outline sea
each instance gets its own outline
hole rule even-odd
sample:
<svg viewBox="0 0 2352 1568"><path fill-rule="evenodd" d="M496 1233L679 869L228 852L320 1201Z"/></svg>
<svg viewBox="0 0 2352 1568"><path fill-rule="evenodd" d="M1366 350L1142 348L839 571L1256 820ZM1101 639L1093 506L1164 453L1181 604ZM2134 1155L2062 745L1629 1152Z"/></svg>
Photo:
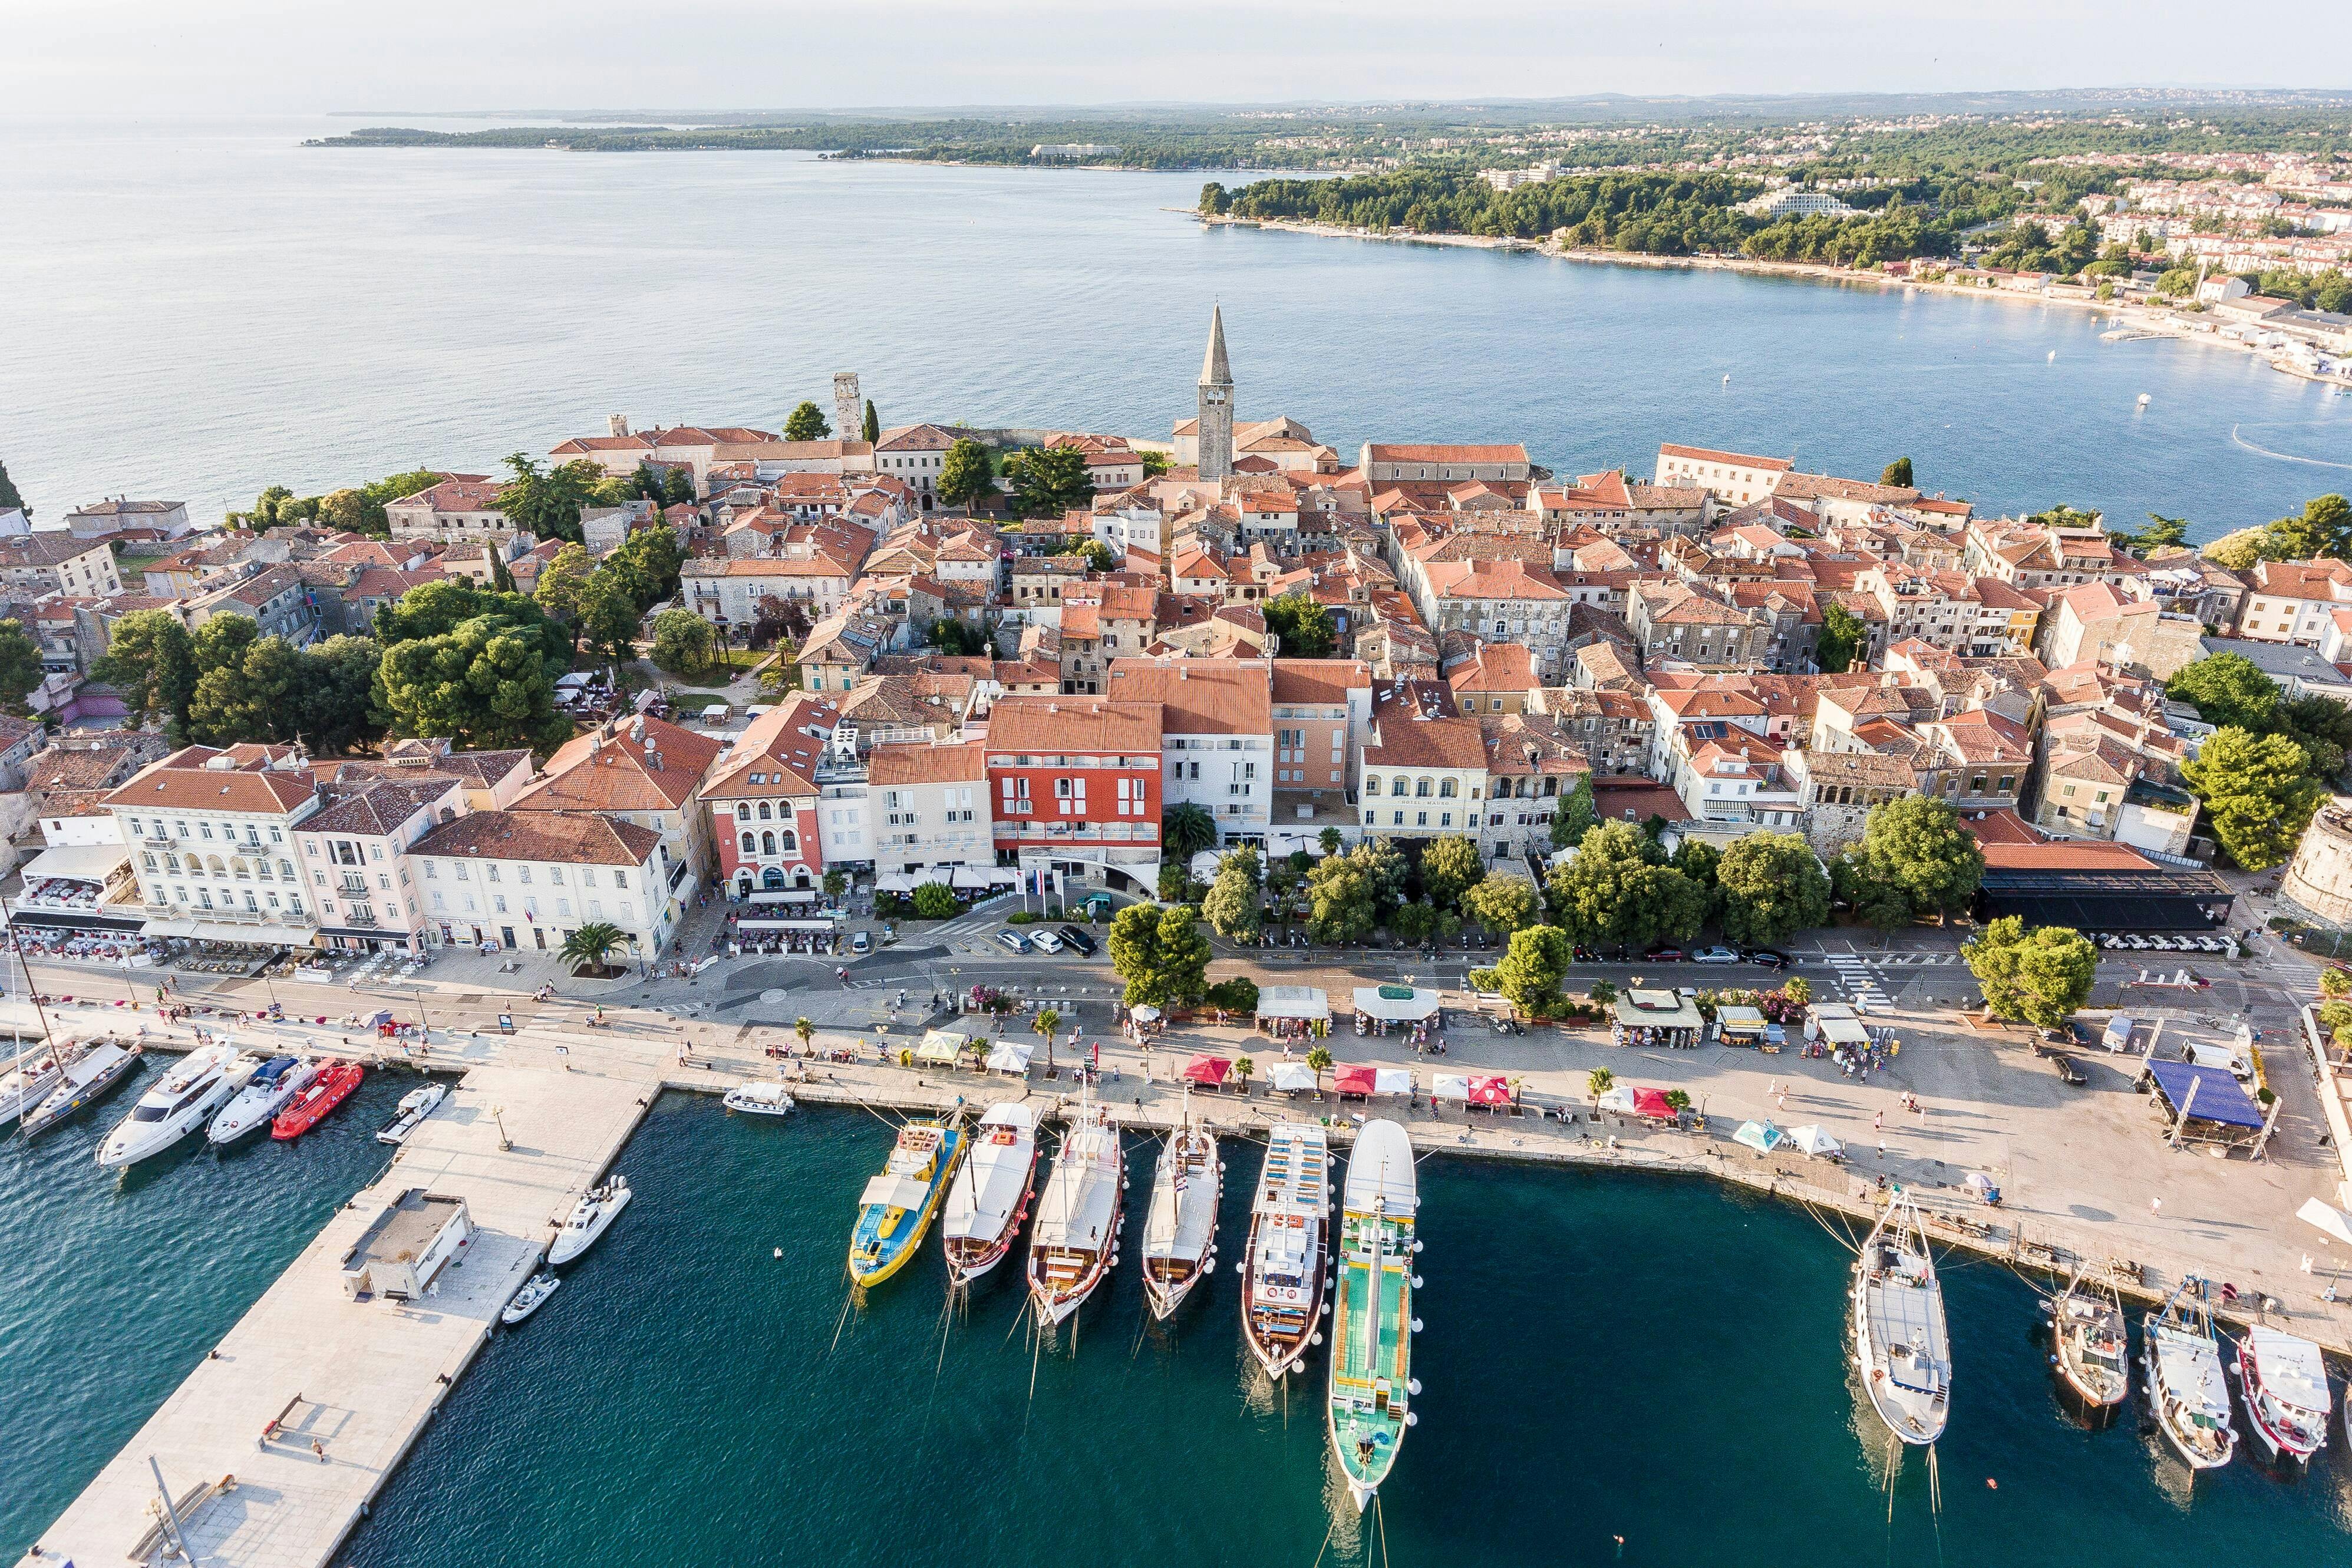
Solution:
<svg viewBox="0 0 2352 1568"><path fill-rule="evenodd" d="M1923 487L2007 514L2065 502L2137 527L2147 512L2189 518L2197 539L2296 510L2310 496L2352 487L2352 399L2210 343L2101 340L2107 319L2077 308L1696 271L1612 267L1488 251L1201 226L1184 216L1202 181L1189 174L940 167L782 153L577 153L526 150L315 150L300 142L370 121L289 116L159 121L125 104L81 120L0 120L0 460L42 517L110 495L185 499L207 519L279 483L303 495L422 465L481 473L628 415L637 427L690 422L775 427L804 398L830 411L833 373L856 371L884 422L1099 430L1164 438L1192 410L1211 305L1224 308L1242 419L1292 415L1350 459L1366 440L1518 441L1555 472L1652 471L1661 440L1785 456L1808 468L1867 478L1907 455Z"/></svg>

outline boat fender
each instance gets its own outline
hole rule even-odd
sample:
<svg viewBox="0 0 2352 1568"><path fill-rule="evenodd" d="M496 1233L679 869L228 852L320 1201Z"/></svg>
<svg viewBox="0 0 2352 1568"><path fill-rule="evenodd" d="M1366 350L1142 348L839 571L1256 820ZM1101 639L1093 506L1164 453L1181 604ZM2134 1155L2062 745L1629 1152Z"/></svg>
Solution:
<svg viewBox="0 0 2352 1568"><path fill-rule="evenodd" d="M1411 1323L1411 1332L1417 1333L1422 1331L1422 1321L1415 1317Z"/></svg>
<svg viewBox="0 0 2352 1568"><path fill-rule="evenodd" d="M1425 1245L1423 1240L1415 1239L1412 1244L1412 1250L1416 1253L1422 1250Z"/></svg>
<svg viewBox="0 0 2352 1568"><path fill-rule="evenodd" d="M1311 1345L1319 1346L1323 1342L1323 1336L1319 1332L1309 1335L1309 1342Z"/></svg>
<svg viewBox="0 0 2352 1568"><path fill-rule="evenodd" d="M1412 1288L1417 1290L1422 1288L1423 1282L1422 1277L1415 1275L1411 1278Z"/></svg>
<svg viewBox="0 0 2352 1568"><path fill-rule="evenodd" d="M1202 1266L1202 1273L1207 1274L1213 1274L1216 1269L1216 1261L1213 1256Z"/></svg>
<svg viewBox="0 0 2352 1568"><path fill-rule="evenodd" d="M1328 1301L1321 1304L1318 1310L1320 1315L1328 1316L1331 1310L1330 1305Z"/></svg>
<svg viewBox="0 0 2352 1568"><path fill-rule="evenodd" d="M1417 1413L1409 1411L1404 1414L1404 1423L1408 1427L1417 1426L1418 1421Z"/></svg>
<svg viewBox="0 0 2352 1568"><path fill-rule="evenodd" d="M1408 1395L1418 1397L1423 1392L1422 1386L1417 1379L1409 1379L1407 1384Z"/></svg>
<svg viewBox="0 0 2352 1568"><path fill-rule="evenodd" d="M1226 1169L1226 1166L1224 1162L1220 1161L1217 1166L1218 1172L1222 1175Z"/></svg>

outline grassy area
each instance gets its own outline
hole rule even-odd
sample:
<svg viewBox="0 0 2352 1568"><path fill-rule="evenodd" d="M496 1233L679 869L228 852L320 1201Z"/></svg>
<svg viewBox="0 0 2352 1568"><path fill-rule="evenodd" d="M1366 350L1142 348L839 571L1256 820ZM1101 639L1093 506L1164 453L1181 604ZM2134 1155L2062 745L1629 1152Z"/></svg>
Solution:
<svg viewBox="0 0 2352 1568"><path fill-rule="evenodd" d="M665 685L685 690L720 691L758 667L769 658L769 653L741 649L730 649L708 669L688 676L663 671L660 677Z"/></svg>

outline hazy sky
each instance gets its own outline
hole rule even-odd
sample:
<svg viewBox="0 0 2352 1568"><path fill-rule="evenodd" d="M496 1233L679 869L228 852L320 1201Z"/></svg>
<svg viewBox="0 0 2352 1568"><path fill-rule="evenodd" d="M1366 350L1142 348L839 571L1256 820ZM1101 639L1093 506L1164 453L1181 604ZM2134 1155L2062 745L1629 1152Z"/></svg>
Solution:
<svg viewBox="0 0 2352 1568"><path fill-rule="evenodd" d="M1247 5L1203 0L848 0L824 6L749 0L0 0L0 114L502 109L776 109L919 104L1519 98L1601 91L1684 93L2025 88L2140 84L2352 87L2352 8L2336 0L2245 0L2221 25L2207 0L2000 0L1934 8L1862 0L1259 0Z"/></svg>

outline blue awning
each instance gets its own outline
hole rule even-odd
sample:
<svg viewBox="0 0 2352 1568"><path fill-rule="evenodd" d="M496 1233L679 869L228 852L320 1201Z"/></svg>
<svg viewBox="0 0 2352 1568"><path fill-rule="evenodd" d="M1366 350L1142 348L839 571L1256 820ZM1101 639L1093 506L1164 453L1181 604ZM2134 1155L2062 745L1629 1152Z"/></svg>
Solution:
<svg viewBox="0 0 2352 1568"><path fill-rule="evenodd" d="M2189 1119L2258 1130L2265 1121L2264 1113L2231 1074L2225 1070L2183 1061L2149 1061L2147 1067L2175 1115L2188 1103ZM2192 1084L2195 1088L2193 1103L2189 1102Z"/></svg>

